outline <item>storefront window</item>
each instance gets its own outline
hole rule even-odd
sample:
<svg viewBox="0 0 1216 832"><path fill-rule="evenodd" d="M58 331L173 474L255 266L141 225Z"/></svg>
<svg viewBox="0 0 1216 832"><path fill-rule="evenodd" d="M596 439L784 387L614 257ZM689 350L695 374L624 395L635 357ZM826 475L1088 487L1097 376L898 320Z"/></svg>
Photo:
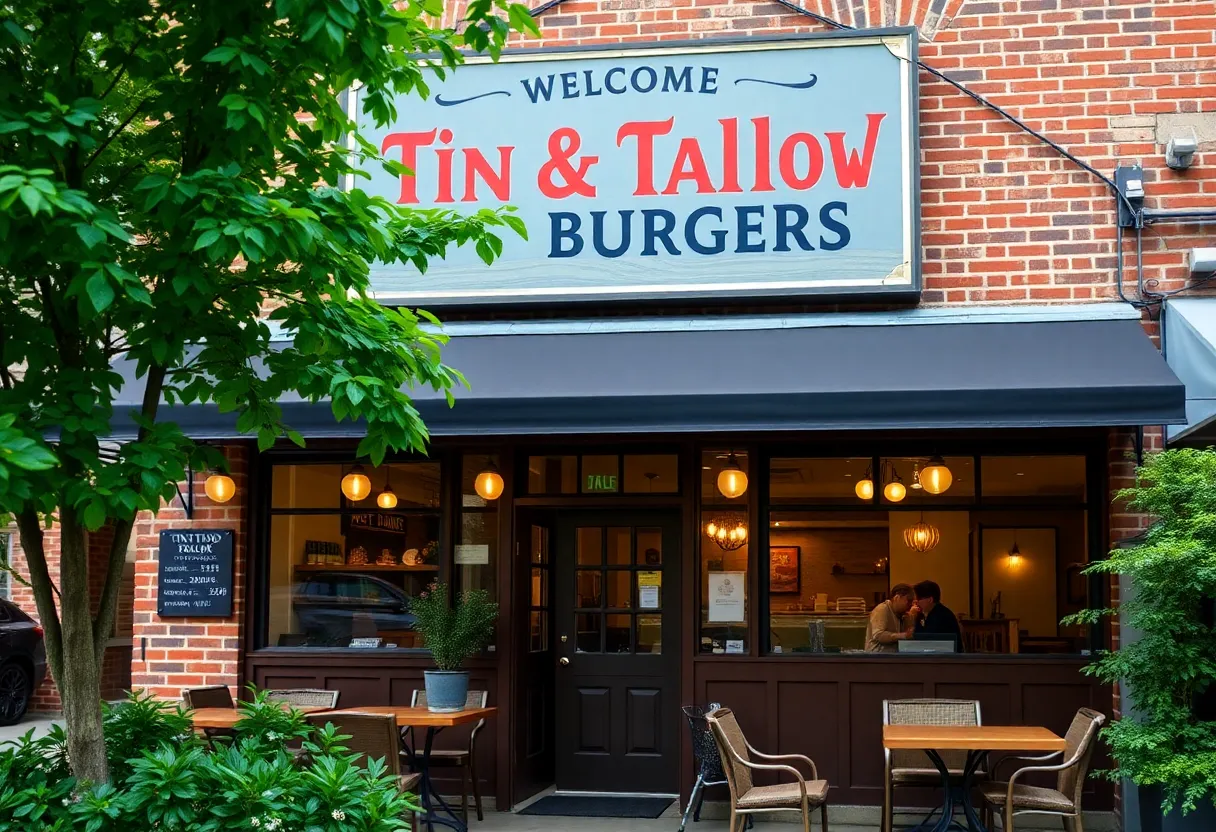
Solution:
<svg viewBox="0 0 1216 832"><path fill-rule="evenodd" d="M1084 456L984 456L981 460L982 491L985 503L1080 503L1086 500L1086 462Z"/></svg>
<svg viewBox="0 0 1216 832"><path fill-rule="evenodd" d="M463 456L461 482L461 508L453 558L455 581L458 590L481 589L488 592L492 600L496 600L496 572L498 560L500 511L501 499L487 500L477 493L476 482L479 473L499 469L499 461L496 455L470 454Z"/></svg>
<svg viewBox="0 0 1216 832"><path fill-rule="evenodd" d="M527 490L528 495L551 495L674 494L680 492L679 473L679 458L677 454L615 454L593 453L579 456L571 455L535 455L528 457Z"/></svg>
<svg viewBox="0 0 1216 832"><path fill-rule="evenodd" d="M747 473L749 460L746 452L724 450L703 452L702 459L700 530L701 627L699 648L701 653L720 654L743 654L749 651L750 637L747 623L749 558L751 533L748 497L746 491L733 499L723 495L719 482L724 473L738 469ZM740 483L729 483L736 489Z"/></svg>
<svg viewBox="0 0 1216 832"><path fill-rule="evenodd" d="M879 478L874 480L875 491L880 502L889 505L908 505L963 501L968 502L974 499L976 492L973 457L897 457L881 458L879 466Z"/></svg>
<svg viewBox="0 0 1216 832"><path fill-rule="evenodd" d="M273 468L269 535L269 587L267 644L285 647L421 647L408 606L413 597L441 575L440 465L429 462L364 466L371 488L366 497L356 502L343 495L342 481L352 467L338 464L280 465Z"/></svg>

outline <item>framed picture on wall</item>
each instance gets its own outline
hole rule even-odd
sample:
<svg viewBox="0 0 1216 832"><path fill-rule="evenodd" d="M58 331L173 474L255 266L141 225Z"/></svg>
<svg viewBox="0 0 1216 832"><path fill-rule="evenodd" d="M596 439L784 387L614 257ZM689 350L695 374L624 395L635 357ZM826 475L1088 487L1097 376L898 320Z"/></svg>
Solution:
<svg viewBox="0 0 1216 832"><path fill-rule="evenodd" d="M775 546L770 548L770 566L769 589L771 595L786 594L799 595L801 591L801 552L799 546Z"/></svg>

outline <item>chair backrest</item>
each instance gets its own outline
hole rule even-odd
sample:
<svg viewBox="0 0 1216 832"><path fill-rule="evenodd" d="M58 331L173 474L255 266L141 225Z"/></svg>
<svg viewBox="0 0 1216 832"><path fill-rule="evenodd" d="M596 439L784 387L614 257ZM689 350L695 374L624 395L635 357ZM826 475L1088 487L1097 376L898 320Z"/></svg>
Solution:
<svg viewBox="0 0 1216 832"><path fill-rule="evenodd" d="M707 782L720 783L726 779L720 754L708 722L705 717L707 713L720 709L721 705L717 703L712 703L705 708L696 705L683 707L682 711L686 718L690 730L692 749L699 766L699 773Z"/></svg>
<svg viewBox="0 0 1216 832"><path fill-rule="evenodd" d="M908 699L904 700L883 700L883 725L897 725L976 726L982 725L980 703L974 700L933 699ZM891 768L935 769L925 752L916 750L892 750L891 755ZM939 755L948 768L961 770L966 765L966 752L944 751Z"/></svg>
<svg viewBox="0 0 1216 832"><path fill-rule="evenodd" d="M732 801L736 802L753 788L752 770L738 761L750 762L748 745L733 713L729 708L719 708L706 715L706 719L710 726L717 744L725 775L732 797Z"/></svg>
<svg viewBox="0 0 1216 832"><path fill-rule="evenodd" d="M182 690L183 702L188 709L213 708L235 708L235 704L229 688L224 685L218 685Z"/></svg>
<svg viewBox="0 0 1216 832"><path fill-rule="evenodd" d="M329 709L337 709L340 692L320 689L279 689L279 690L266 690L267 697L270 701L283 702L296 707L321 707Z"/></svg>
<svg viewBox="0 0 1216 832"><path fill-rule="evenodd" d="M465 709L475 709L487 707L488 702L488 692L484 691L468 690ZM425 689L415 689L412 694L411 707L416 707L420 708L427 707L428 702Z"/></svg>
<svg viewBox="0 0 1216 832"><path fill-rule="evenodd" d="M348 748L351 754L360 755L354 764L365 769L369 760L384 759L389 773L396 777L401 775L400 756L400 736L395 717L390 714L357 713L344 711L338 714L308 714L307 721L316 728L321 728L332 722L339 734L350 736L342 744Z"/></svg>
<svg viewBox="0 0 1216 832"><path fill-rule="evenodd" d="M1075 716L1065 736L1064 762L1074 761L1073 765L1059 772L1058 776L1057 789L1073 801L1075 807L1080 810L1082 792L1099 729L1105 721L1105 716L1098 711L1082 707Z"/></svg>

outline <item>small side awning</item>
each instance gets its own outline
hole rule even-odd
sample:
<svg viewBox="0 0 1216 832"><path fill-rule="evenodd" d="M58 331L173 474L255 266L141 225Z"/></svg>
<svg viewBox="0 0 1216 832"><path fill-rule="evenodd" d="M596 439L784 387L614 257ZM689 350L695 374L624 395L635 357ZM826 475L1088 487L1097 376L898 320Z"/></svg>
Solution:
<svg viewBox="0 0 1216 832"><path fill-rule="evenodd" d="M1096 303L1067 313L1048 306L962 315L940 309L786 316L455 324L443 360L467 376L472 389L459 392L453 409L428 390L416 401L434 436L825 430L938 429L1176 424L1185 420L1183 388L1127 306ZM287 422L308 437L360 436L361 425L335 422L328 405L282 401ZM191 435L201 439L231 438L234 419L209 407L164 408ZM120 397L134 407L143 384L132 382ZM123 434L124 415L116 413L115 426Z"/></svg>
<svg viewBox="0 0 1216 832"><path fill-rule="evenodd" d="M1216 298L1176 298L1165 302L1161 327L1162 348L1169 366L1186 387L1186 424L1167 428L1167 442L1172 445L1205 446L1216 443Z"/></svg>

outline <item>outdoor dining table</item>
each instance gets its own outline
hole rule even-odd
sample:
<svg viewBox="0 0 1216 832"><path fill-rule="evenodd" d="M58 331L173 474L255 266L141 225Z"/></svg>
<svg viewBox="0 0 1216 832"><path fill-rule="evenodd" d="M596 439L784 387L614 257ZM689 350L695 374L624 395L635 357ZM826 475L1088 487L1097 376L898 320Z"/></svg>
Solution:
<svg viewBox="0 0 1216 832"><path fill-rule="evenodd" d="M988 832L971 802L970 795L974 785L976 772L990 751L1025 751L1060 752L1065 749L1065 740L1047 728L1031 726L973 726L883 725L883 745L888 750L923 750L942 776L943 800L941 817L933 828L933 832L947 832L951 825L955 808L962 807L969 832ZM950 750L967 752L961 787L952 785L949 770L938 752ZM928 819L914 829L920 830L927 824Z"/></svg>
<svg viewBox="0 0 1216 832"><path fill-rule="evenodd" d="M238 708L208 707L188 711L193 727L208 733L216 731L225 731L232 730L237 722L245 716ZM293 709L305 714L323 712L330 709L318 706L297 706ZM282 703L284 710L289 707L289 703Z"/></svg>
<svg viewBox="0 0 1216 832"><path fill-rule="evenodd" d="M444 729L472 723L494 717L498 711L496 707L468 708L458 712L442 713L432 712L424 707L396 706L370 706L331 712L337 715L345 712L355 714L389 714L395 717L400 730L402 746L413 770L420 775L419 798L424 811L422 821L430 832L436 824L462 832L467 832L468 826L457 811L446 802L436 791L430 775L430 759L435 736ZM421 751L417 747L416 730L426 728Z"/></svg>

